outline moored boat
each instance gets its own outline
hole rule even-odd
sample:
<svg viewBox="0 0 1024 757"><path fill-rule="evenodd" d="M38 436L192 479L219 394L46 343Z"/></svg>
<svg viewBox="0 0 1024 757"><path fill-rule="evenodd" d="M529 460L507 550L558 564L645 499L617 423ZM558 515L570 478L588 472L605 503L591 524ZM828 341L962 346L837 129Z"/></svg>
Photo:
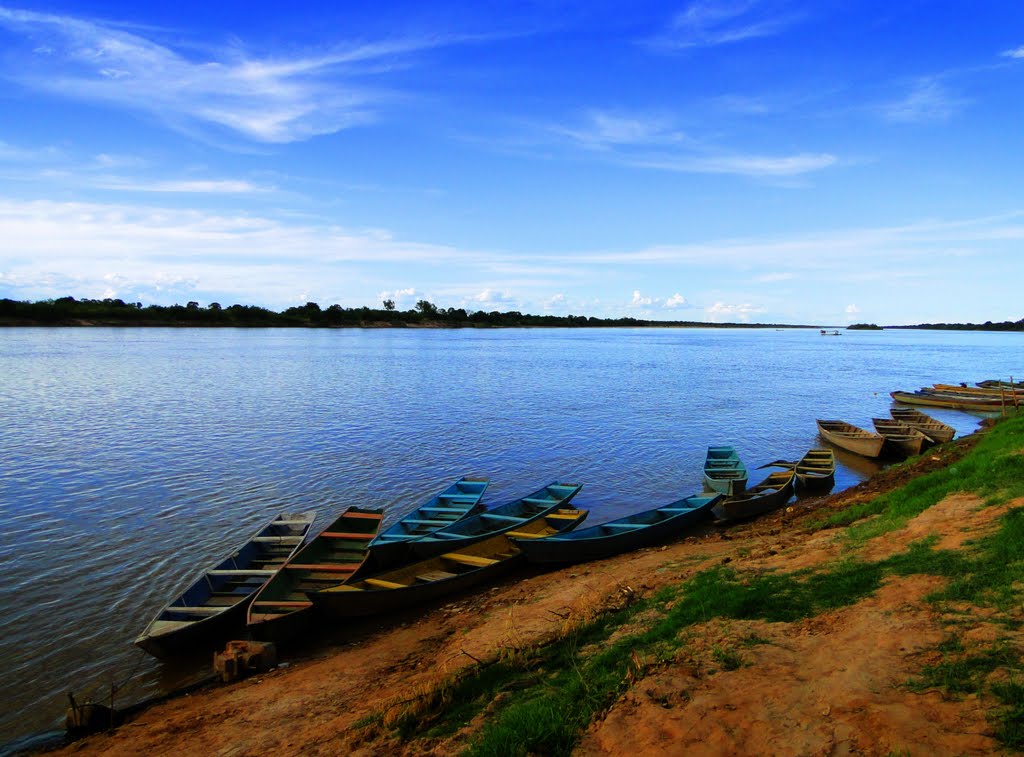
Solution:
<svg viewBox="0 0 1024 757"><path fill-rule="evenodd" d="M407 606L432 600L466 589L497 577L523 561L523 553L516 543L528 539L541 541L550 536L574 527L586 517L588 511L561 508L522 524L516 530L467 544L453 546L452 550L420 561L362 578L357 578L347 584L308 593L309 598L320 612L335 617L363 616L402 609ZM516 533L516 542L510 537Z"/></svg>
<svg viewBox="0 0 1024 757"><path fill-rule="evenodd" d="M888 450L898 456L912 457L918 455L926 445L929 440L922 432L898 420L890 419L872 418L873 424L877 432L883 436Z"/></svg>
<svg viewBox="0 0 1024 757"><path fill-rule="evenodd" d="M408 543L409 548L416 558L424 559L513 530L521 530L525 525L565 506L582 488L582 484L554 482L527 496L465 518L452 525Z"/></svg>
<svg viewBox="0 0 1024 757"><path fill-rule="evenodd" d="M835 483L835 474L836 466L834 452L829 448L811 448L795 466L796 486L802 490L818 492L831 490Z"/></svg>
<svg viewBox="0 0 1024 757"><path fill-rule="evenodd" d="M977 382L976 386L980 388L998 389L1000 388L1009 389L1024 390L1024 382L993 380L986 380Z"/></svg>
<svg viewBox="0 0 1024 757"><path fill-rule="evenodd" d="M937 443L943 443L951 441L956 433L954 428L914 408L893 407L889 410L892 417L920 431Z"/></svg>
<svg viewBox="0 0 1024 757"><path fill-rule="evenodd" d="M369 557L367 563L377 569L383 569L401 562L409 556L408 541L429 535L458 521L472 513L479 505L488 484L488 479L463 477L443 491L378 534L369 544Z"/></svg>
<svg viewBox="0 0 1024 757"><path fill-rule="evenodd" d="M1006 403L998 398L980 398L959 394L932 392L922 391L913 392L894 391L889 394L895 401L908 404L964 410L986 412L998 412L1004 408Z"/></svg>
<svg viewBox="0 0 1024 757"><path fill-rule="evenodd" d="M549 537L542 540L527 540L513 533L513 541L525 554L528 562L544 564L568 564L603 558L666 540L707 518L711 509L722 497L719 493L690 496L659 508L637 513L591 527Z"/></svg>
<svg viewBox="0 0 1024 757"><path fill-rule="evenodd" d="M714 446L708 448L704 468L704 484L706 490L729 495L739 494L745 489L748 478L747 469L732 446Z"/></svg>
<svg viewBox="0 0 1024 757"><path fill-rule="evenodd" d="M254 598L249 608L247 619L248 628L254 638L270 641L287 641L306 628L311 619L312 603L307 596L307 592L344 583L361 567L368 553L368 546L379 530L383 511L377 508L349 507L345 512L294 555Z"/></svg>
<svg viewBox="0 0 1024 757"><path fill-rule="evenodd" d="M760 483L746 489L743 493L722 498L711 510L718 520L741 520L757 516L785 505L794 494L796 472L794 467L785 470L772 472Z"/></svg>
<svg viewBox="0 0 1024 757"><path fill-rule="evenodd" d="M297 513L281 513L229 556L204 572L179 596L167 604L134 642L140 648L159 658L219 645L232 634L244 629L246 609L256 593L300 547L315 518L315 510Z"/></svg>
<svg viewBox="0 0 1024 757"><path fill-rule="evenodd" d="M934 391L942 393L950 393L983 398L1001 399L1005 398L1011 401L1016 397L1018 401L1024 398L1024 388L996 387L989 388L971 387L964 385L934 384L932 388L924 391Z"/></svg>
<svg viewBox="0 0 1024 757"><path fill-rule="evenodd" d="M820 435L827 441L841 448L866 457L874 458L880 456L884 443L884 438L880 435L863 429L840 420L819 420L816 421Z"/></svg>

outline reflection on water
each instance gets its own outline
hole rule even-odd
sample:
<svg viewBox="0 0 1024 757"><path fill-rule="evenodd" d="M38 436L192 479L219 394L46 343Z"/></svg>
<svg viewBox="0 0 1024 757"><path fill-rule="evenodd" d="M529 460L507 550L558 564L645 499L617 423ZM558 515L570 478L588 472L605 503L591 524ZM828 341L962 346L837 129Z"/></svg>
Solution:
<svg viewBox="0 0 1024 757"><path fill-rule="evenodd" d="M281 510L319 509L319 528L350 504L388 507L388 524L461 475L489 476L488 502L498 504L555 479L582 480L581 506L591 507L593 524L698 491L706 446L732 443L751 469L773 459L796 459L818 442L815 417L841 418L870 429L870 417L888 414L890 389L1011 375L1020 335L891 331L847 333L844 339L823 339L814 331L627 330L367 331L132 329L3 329L0 333L0 509L8 534L0 543L4 580L0 656L6 662L0 730L2 739L52 726L64 707L64 694L134 678L123 699L138 699L180 684L194 669L150 661L130 643L155 612L202 567L217 559ZM860 459L840 454L836 488L848 487L872 472ZM953 411L934 413L964 433L976 428L978 418Z"/></svg>

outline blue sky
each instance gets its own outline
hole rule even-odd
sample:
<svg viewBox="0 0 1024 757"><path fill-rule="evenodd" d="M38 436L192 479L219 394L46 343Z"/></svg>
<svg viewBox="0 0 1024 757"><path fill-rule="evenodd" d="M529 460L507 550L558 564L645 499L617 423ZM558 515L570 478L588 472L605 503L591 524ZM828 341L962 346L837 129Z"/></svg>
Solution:
<svg viewBox="0 0 1024 757"><path fill-rule="evenodd" d="M311 301L355 307L394 298L403 309L424 298L442 307L683 320L842 324L865 321L889 324L1020 319L1024 263L1024 3L1008 0L890 2L739 0L664 3L538 0L531 2L217 3L125 4L113 1L0 4L0 298L113 297L148 303L257 304L278 308Z"/></svg>

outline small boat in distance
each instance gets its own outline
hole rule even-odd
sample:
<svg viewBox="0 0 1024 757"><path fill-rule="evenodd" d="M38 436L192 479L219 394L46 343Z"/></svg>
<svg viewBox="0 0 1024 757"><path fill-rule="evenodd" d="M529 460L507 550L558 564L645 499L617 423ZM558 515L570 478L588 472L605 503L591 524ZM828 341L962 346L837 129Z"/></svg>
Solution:
<svg viewBox="0 0 1024 757"><path fill-rule="evenodd" d="M361 567L368 553L368 545L378 532L382 518L383 509L354 507L349 508L330 525L294 555L255 597L249 608L247 619L248 629L255 639L279 642L286 641L294 637L310 623L312 603L307 596L307 592L344 583Z"/></svg>
<svg viewBox="0 0 1024 757"><path fill-rule="evenodd" d="M464 518L452 525L438 530L427 536L408 542L411 552L419 559L425 559L513 530L520 530L529 523L566 506L569 502L582 488L582 484L554 482L527 496Z"/></svg>
<svg viewBox="0 0 1024 757"><path fill-rule="evenodd" d="M741 494L724 497L713 507L712 512L718 520L741 520L757 516L785 505L794 494L796 472L794 467L785 470L772 472L760 483L748 488Z"/></svg>
<svg viewBox="0 0 1024 757"><path fill-rule="evenodd" d="M912 408L893 407L889 410L892 417L920 431L937 443L945 443L951 441L956 433L954 428L922 412Z"/></svg>
<svg viewBox="0 0 1024 757"><path fill-rule="evenodd" d="M155 657L164 658L174 654L219 645L232 634L244 629L245 612L254 596L280 568L300 547L316 516L316 511L279 514L228 557L203 573L179 596L167 604L133 643Z"/></svg>
<svg viewBox="0 0 1024 757"><path fill-rule="evenodd" d="M488 484L488 479L463 477L424 504L417 508L377 535L369 544L369 563L376 569L382 569L401 562L409 555L408 541L422 537L453 524L465 517L478 507Z"/></svg>
<svg viewBox="0 0 1024 757"><path fill-rule="evenodd" d="M820 492L829 491L835 486L835 473L836 467L834 451L829 448L812 448L796 463L795 470L797 488L811 492Z"/></svg>
<svg viewBox="0 0 1024 757"><path fill-rule="evenodd" d="M980 388L997 389L997 390L1001 388L1006 389L1024 390L1024 382L1012 381L990 380L985 380L976 383L976 386Z"/></svg>
<svg viewBox="0 0 1024 757"><path fill-rule="evenodd" d="M728 495L740 494L745 489L748 478L748 472L734 448L730 446L717 446L708 448L704 468L704 485L706 490Z"/></svg>
<svg viewBox="0 0 1024 757"><path fill-rule="evenodd" d="M880 457L885 440L881 435L865 430L841 420L820 420L816 421L821 436L827 441L845 450L870 458Z"/></svg>
<svg viewBox="0 0 1024 757"><path fill-rule="evenodd" d="M877 432L882 435L885 440L887 448L898 456L912 457L918 455L930 440L920 431L898 420L873 418L873 424Z"/></svg>
<svg viewBox="0 0 1024 757"><path fill-rule="evenodd" d="M721 498L721 494L702 494L688 497L658 508L630 515L595 526L556 535L540 540L526 540L513 533L513 541L525 554L528 562L542 564L570 564L603 558L667 540L708 517L710 510Z"/></svg>
<svg viewBox="0 0 1024 757"><path fill-rule="evenodd" d="M893 391L889 394L894 400L901 403L964 410L987 412L998 412L1008 405L1012 405L1012 398L1002 399L997 397L993 398L984 398L946 392L921 390L916 392Z"/></svg>
<svg viewBox="0 0 1024 757"><path fill-rule="evenodd" d="M573 528L586 518L588 510L558 509L522 525L514 531L490 537L470 544L454 545L451 551L423 560L327 589L310 592L309 596L319 611L334 617L362 616L402 609L411 605L436 599L481 583L501 575L523 561L523 554L511 536L513 532L519 542L530 540L542 541L547 537Z"/></svg>

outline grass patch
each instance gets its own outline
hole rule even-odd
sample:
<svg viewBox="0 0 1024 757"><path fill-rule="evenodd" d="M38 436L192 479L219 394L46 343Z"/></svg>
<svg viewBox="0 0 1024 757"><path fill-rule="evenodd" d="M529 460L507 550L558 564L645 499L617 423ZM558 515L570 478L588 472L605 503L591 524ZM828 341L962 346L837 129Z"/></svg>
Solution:
<svg viewBox="0 0 1024 757"><path fill-rule="evenodd" d="M926 666L919 677L907 682L910 689L918 692L934 688L940 688L954 695L975 694L983 690L986 678L997 669L1018 666L1018 656L1007 644L1002 643L972 654L954 652L944 655L944 659L937 664Z"/></svg>
<svg viewBox="0 0 1024 757"><path fill-rule="evenodd" d="M998 739L1009 748L1020 751L1024 749L1024 685L1014 681L997 684L992 687L993 692L1005 709L997 718L997 725L996 734Z"/></svg>
<svg viewBox="0 0 1024 757"><path fill-rule="evenodd" d="M721 665L724 670L729 671L736 670L744 666L745 662L742 656L732 649L725 647L714 646L712 649L712 658Z"/></svg>

